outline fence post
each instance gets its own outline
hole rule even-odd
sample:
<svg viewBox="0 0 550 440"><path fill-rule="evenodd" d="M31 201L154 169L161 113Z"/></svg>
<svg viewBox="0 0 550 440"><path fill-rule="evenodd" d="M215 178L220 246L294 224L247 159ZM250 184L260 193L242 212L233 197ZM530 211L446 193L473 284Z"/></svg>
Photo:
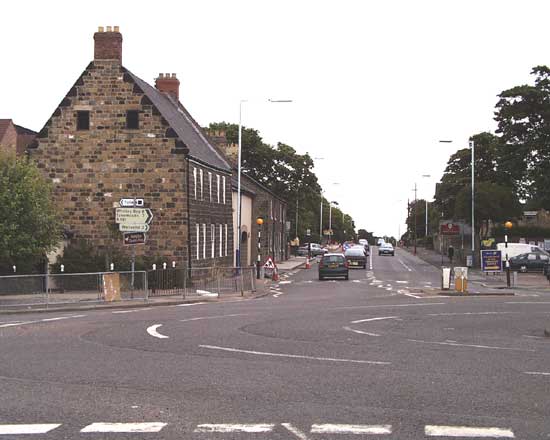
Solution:
<svg viewBox="0 0 550 440"><path fill-rule="evenodd" d="M187 296L187 276L188 272L187 268L184 268L183 273L183 280L184 284L183 295L183 299L185 300Z"/></svg>
<svg viewBox="0 0 550 440"><path fill-rule="evenodd" d="M244 281L243 270L244 269L240 268L239 269L240 284L241 288L241 297L245 296L244 295Z"/></svg>
<svg viewBox="0 0 550 440"><path fill-rule="evenodd" d="M148 272L146 271L144 271L144 281L145 295L145 299L147 302L149 298L148 285Z"/></svg>
<svg viewBox="0 0 550 440"><path fill-rule="evenodd" d="M250 271L251 279L251 288L252 292L256 292L256 287L255 282L256 284L256 278L254 276L254 269Z"/></svg>
<svg viewBox="0 0 550 440"><path fill-rule="evenodd" d="M220 282L220 272L215 268L213 269L217 282L218 299L220 296L221 289Z"/></svg>

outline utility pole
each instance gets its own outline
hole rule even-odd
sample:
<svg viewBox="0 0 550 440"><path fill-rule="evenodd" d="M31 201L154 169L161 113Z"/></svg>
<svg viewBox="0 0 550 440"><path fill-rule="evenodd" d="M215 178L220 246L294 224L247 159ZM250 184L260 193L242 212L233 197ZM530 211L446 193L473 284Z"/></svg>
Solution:
<svg viewBox="0 0 550 440"><path fill-rule="evenodd" d="M416 255L417 251L417 185L415 182L414 191L415 195L414 210L414 248L413 255Z"/></svg>
<svg viewBox="0 0 550 440"><path fill-rule="evenodd" d="M475 213L474 215L475 207L475 193L474 189L475 179L475 145L473 140L469 142L471 149L471 208L472 212L471 213L471 217L472 235L471 239L472 255L472 268L476 264L474 263L475 259Z"/></svg>

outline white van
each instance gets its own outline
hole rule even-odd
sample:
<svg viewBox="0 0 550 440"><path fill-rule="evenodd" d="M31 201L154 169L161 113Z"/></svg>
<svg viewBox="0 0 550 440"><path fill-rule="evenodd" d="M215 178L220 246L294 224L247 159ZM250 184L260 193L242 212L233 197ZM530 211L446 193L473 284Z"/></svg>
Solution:
<svg viewBox="0 0 550 440"><path fill-rule="evenodd" d="M503 260L506 258L506 254L508 254L508 258L511 258L515 256L531 252L547 254L548 253L535 245L531 245L523 243L508 243L507 250L505 247L505 243L498 243L496 249L501 251Z"/></svg>

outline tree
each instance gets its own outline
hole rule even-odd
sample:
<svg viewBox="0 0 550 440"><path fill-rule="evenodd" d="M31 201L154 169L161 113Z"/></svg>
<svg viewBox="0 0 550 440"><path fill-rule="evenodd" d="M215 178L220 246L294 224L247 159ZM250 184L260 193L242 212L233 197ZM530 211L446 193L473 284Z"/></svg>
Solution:
<svg viewBox="0 0 550 440"><path fill-rule="evenodd" d="M47 252L52 251L60 242L62 238L62 226L52 201L50 183L40 173L34 164L26 160L0 154L0 268L13 265L29 270L43 258Z"/></svg>
<svg viewBox="0 0 550 440"><path fill-rule="evenodd" d="M497 133L501 134L503 145L501 150L500 165L513 178L514 188L520 197L526 201L530 207L550 209L550 151L550 69L545 66L538 66L533 68L531 73L535 76L534 85L520 85L504 91L499 95L500 99L496 106L495 119L498 124Z"/></svg>

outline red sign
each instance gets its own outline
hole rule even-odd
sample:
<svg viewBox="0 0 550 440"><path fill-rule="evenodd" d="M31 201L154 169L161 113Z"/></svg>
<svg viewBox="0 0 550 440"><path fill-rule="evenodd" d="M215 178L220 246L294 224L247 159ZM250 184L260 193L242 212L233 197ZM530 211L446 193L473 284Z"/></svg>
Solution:
<svg viewBox="0 0 550 440"><path fill-rule="evenodd" d="M460 235L460 225L458 224L451 223L447 223L445 224L441 224L440 227L440 234L443 235Z"/></svg>

